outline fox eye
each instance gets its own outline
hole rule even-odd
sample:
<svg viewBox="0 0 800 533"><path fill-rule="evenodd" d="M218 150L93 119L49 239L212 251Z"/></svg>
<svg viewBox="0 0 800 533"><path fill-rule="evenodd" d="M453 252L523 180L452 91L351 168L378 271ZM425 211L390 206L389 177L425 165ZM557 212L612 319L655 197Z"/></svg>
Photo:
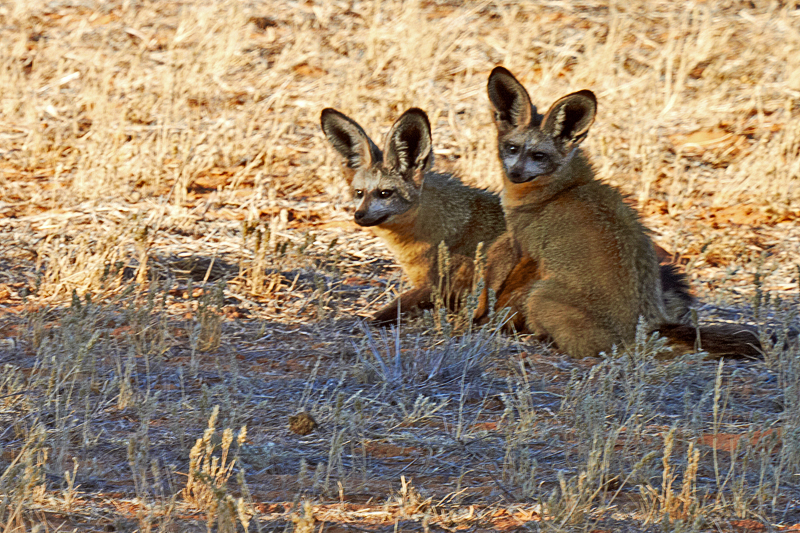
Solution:
<svg viewBox="0 0 800 533"><path fill-rule="evenodd" d="M543 162L547 160L548 158L547 154L545 154L541 152L534 152L531 156L532 159L537 162Z"/></svg>
<svg viewBox="0 0 800 533"><path fill-rule="evenodd" d="M356 189L353 194L356 199L360 199L363 198L364 194L364 191L361 189Z"/></svg>
<svg viewBox="0 0 800 533"><path fill-rule="evenodd" d="M509 145L506 145L506 149L507 153L512 154L517 154L521 148L517 145L511 144L507 144Z"/></svg>
<svg viewBox="0 0 800 533"><path fill-rule="evenodd" d="M386 199L392 196L392 195L394 191L390 189L379 190L379 197L382 199Z"/></svg>

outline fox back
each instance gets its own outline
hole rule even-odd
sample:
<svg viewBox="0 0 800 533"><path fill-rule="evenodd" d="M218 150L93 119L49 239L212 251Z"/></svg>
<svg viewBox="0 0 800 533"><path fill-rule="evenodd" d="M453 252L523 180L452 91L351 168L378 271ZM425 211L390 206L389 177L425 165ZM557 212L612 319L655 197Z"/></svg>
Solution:
<svg viewBox="0 0 800 533"><path fill-rule="evenodd" d="M388 245L415 287L374 315L375 323L387 323L397 316L398 303L403 311L413 307L429 307L431 302L431 291L439 281L438 246L443 242L450 256L448 275L451 289L457 292L467 290L472 283L474 259L478 243L490 244L506 229L499 197L487 191L466 186L450 175L432 172L433 158L430 126L426 113L416 108L409 109L391 127L382 152L356 122L334 109L328 108L322 111L321 124L329 143L345 158L345 176L350 184L355 205L354 219L359 226L368 227Z"/></svg>

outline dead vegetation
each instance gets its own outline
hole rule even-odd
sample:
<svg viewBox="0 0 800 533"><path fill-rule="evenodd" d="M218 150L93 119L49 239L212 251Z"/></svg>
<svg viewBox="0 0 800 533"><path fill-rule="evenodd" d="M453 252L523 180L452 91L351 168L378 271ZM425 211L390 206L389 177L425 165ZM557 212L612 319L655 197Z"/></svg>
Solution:
<svg viewBox="0 0 800 533"><path fill-rule="evenodd" d="M16 1L0 4L0 410L0 531L490 531L778 531L800 523L800 365L796 345L785 347L785 330L796 327L800 271L800 10L796 2L490 2L406 1L211 2ZM702 302L699 318L758 323L769 347L763 361L704 361L701 354L672 354L660 339L640 335L635 345L605 359L569 360L527 339L501 334L494 324L471 331L461 316L435 316L386 331L368 330L358 321L387 301L405 282L382 245L350 222L346 185L317 125L320 109L332 106L356 117L378 138L408 106L423 107L432 119L437 169L455 171L467 182L495 189L500 183L485 89L486 76L499 63L516 73L541 107L573 89L590 88L599 96L599 115L586 144L600 175L630 193L659 244L676 253ZM317 424L305 435L289 431L289 417L303 412Z"/></svg>

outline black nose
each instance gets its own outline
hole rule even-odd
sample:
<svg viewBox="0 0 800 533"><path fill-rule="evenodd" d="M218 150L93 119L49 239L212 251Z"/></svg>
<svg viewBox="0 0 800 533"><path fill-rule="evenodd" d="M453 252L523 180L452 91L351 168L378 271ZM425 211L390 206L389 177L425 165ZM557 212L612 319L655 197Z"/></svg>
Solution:
<svg viewBox="0 0 800 533"><path fill-rule="evenodd" d="M360 211L356 210L354 214L355 221L358 223L363 222L364 219L366 215L366 211Z"/></svg>

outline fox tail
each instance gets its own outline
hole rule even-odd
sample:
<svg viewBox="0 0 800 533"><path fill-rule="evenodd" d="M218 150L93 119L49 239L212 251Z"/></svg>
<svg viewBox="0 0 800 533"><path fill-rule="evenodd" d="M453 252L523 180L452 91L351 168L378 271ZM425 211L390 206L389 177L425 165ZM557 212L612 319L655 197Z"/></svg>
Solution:
<svg viewBox="0 0 800 533"><path fill-rule="evenodd" d="M682 345L690 349L696 348L701 349L716 357L763 358L763 348L759 337L758 330L755 326L734 324L715 324L696 327L688 324L662 324L658 329L659 333L677 344Z"/></svg>

